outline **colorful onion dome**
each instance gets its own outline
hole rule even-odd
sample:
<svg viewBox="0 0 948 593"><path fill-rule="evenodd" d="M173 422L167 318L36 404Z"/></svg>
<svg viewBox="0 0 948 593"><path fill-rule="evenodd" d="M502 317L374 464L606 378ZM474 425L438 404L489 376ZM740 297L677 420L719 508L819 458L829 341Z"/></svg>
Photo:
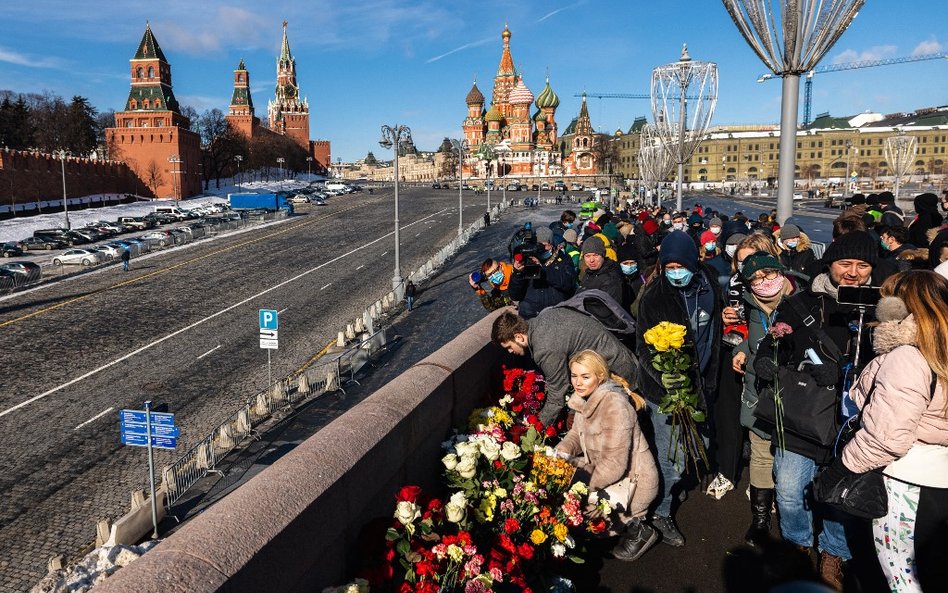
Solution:
<svg viewBox="0 0 948 593"><path fill-rule="evenodd" d="M520 76L517 85L511 92L508 98L509 103L513 105L519 105L526 104L528 105L533 102L534 98L532 93L525 84L522 76Z"/></svg>
<svg viewBox="0 0 948 593"><path fill-rule="evenodd" d="M479 90L477 86L475 81L471 89L467 95L466 100L466 104L469 105L484 104L484 96Z"/></svg>
<svg viewBox="0 0 948 593"><path fill-rule="evenodd" d="M501 112L493 105L484 118L488 122L499 122L503 120L503 116Z"/></svg>
<svg viewBox="0 0 948 593"><path fill-rule="evenodd" d="M547 118L545 113L541 111L539 111L533 116L533 120L537 122L544 121L546 121Z"/></svg>
<svg viewBox="0 0 948 593"><path fill-rule="evenodd" d="M547 108L557 108L560 102L558 97L551 88L549 82L549 78L547 78L545 87L537 97L536 100L536 107L540 109Z"/></svg>

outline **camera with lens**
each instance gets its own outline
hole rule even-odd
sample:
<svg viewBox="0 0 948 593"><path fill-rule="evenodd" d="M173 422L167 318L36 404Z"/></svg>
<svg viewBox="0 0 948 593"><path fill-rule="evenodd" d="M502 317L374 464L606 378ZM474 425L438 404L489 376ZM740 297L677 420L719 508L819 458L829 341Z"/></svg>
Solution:
<svg viewBox="0 0 948 593"><path fill-rule="evenodd" d="M523 264L523 268L519 273L528 279L536 279L541 277L541 267L533 259L540 260L543 252L543 248L538 242L535 232L532 228L532 224L528 222L514 234L509 245L509 251L512 259Z"/></svg>

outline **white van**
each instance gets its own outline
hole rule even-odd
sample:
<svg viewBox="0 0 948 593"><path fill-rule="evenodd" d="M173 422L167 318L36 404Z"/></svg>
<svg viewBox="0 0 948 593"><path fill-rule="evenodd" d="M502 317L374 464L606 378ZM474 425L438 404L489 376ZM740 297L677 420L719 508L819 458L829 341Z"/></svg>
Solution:
<svg viewBox="0 0 948 593"><path fill-rule="evenodd" d="M155 206L155 214L168 214L174 216L178 221L183 220L187 217L186 213L177 207L169 206Z"/></svg>
<svg viewBox="0 0 948 593"><path fill-rule="evenodd" d="M326 189L345 193L344 192L348 190L348 186L344 183L336 181L330 181L325 184Z"/></svg>

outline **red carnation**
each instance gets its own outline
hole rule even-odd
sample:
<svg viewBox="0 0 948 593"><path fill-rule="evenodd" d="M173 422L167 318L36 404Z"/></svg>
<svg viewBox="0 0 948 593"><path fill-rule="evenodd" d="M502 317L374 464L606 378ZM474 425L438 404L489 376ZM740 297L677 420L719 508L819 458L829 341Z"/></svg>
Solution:
<svg viewBox="0 0 948 593"><path fill-rule="evenodd" d="M545 393L542 391L538 391L535 396L537 400L541 402L545 400Z"/></svg>
<svg viewBox="0 0 948 593"><path fill-rule="evenodd" d="M512 534L520 530L520 525L519 521L515 518L508 518L504 523L504 531L509 534Z"/></svg>
<svg viewBox="0 0 948 593"><path fill-rule="evenodd" d="M435 566L431 562L425 561L421 561L416 563L414 569L417 575L422 577L427 576L435 577L436 571Z"/></svg>
<svg viewBox="0 0 948 593"><path fill-rule="evenodd" d="M591 521L588 528L591 533L597 534L601 533L606 530L607 525L605 520L601 518Z"/></svg>
<svg viewBox="0 0 948 593"><path fill-rule="evenodd" d="M545 432L547 437L552 437L556 436L557 432L555 428L552 426L548 426Z"/></svg>
<svg viewBox="0 0 948 593"><path fill-rule="evenodd" d="M521 557L526 560L531 560L534 553L534 549L529 543L523 543L518 546L517 550L517 554Z"/></svg>
<svg viewBox="0 0 948 593"><path fill-rule="evenodd" d="M505 534L500 534L498 539L500 548L512 554L517 553L516 546L510 538Z"/></svg>
<svg viewBox="0 0 948 593"><path fill-rule="evenodd" d="M415 502L420 495L422 491L421 487L414 485L409 485L407 486L403 486L396 494L396 500L400 502L404 501Z"/></svg>
<svg viewBox="0 0 948 593"><path fill-rule="evenodd" d="M538 417L534 414L529 414L526 419L527 423L531 424L532 425L536 425L539 421Z"/></svg>

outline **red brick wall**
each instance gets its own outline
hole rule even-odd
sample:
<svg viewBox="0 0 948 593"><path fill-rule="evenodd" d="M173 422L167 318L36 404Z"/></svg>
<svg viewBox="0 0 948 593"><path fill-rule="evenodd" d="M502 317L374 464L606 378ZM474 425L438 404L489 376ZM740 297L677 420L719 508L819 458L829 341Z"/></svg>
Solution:
<svg viewBox="0 0 948 593"><path fill-rule="evenodd" d="M30 203L39 200L52 200L63 197L63 163L57 158L49 154L0 149L0 203L7 205L15 203ZM147 195L147 191L125 162L117 161L98 161L67 156L65 164L66 195L71 198L97 194L120 193Z"/></svg>
<svg viewBox="0 0 948 593"><path fill-rule="evenodd" d="M323 140L311 141L311 155L314 159L317 162L328 169L331 162L331 145L330 141Z"/></svg>
<svg viewBox="0 0 948 593"><path fill-rule="evenodd" d="M108 128L106 134L110 154L125 161L138 177L141 184L147 185L151 176L152 162L158 172L158 183L156 188L148 188L146 194L165 199L186 198L201 193L201 163L200 140L197 134L186 129L175 127L133 127L129 128ZM176 165L168 161L170 155L177 155L182 162Z"/></svg>

